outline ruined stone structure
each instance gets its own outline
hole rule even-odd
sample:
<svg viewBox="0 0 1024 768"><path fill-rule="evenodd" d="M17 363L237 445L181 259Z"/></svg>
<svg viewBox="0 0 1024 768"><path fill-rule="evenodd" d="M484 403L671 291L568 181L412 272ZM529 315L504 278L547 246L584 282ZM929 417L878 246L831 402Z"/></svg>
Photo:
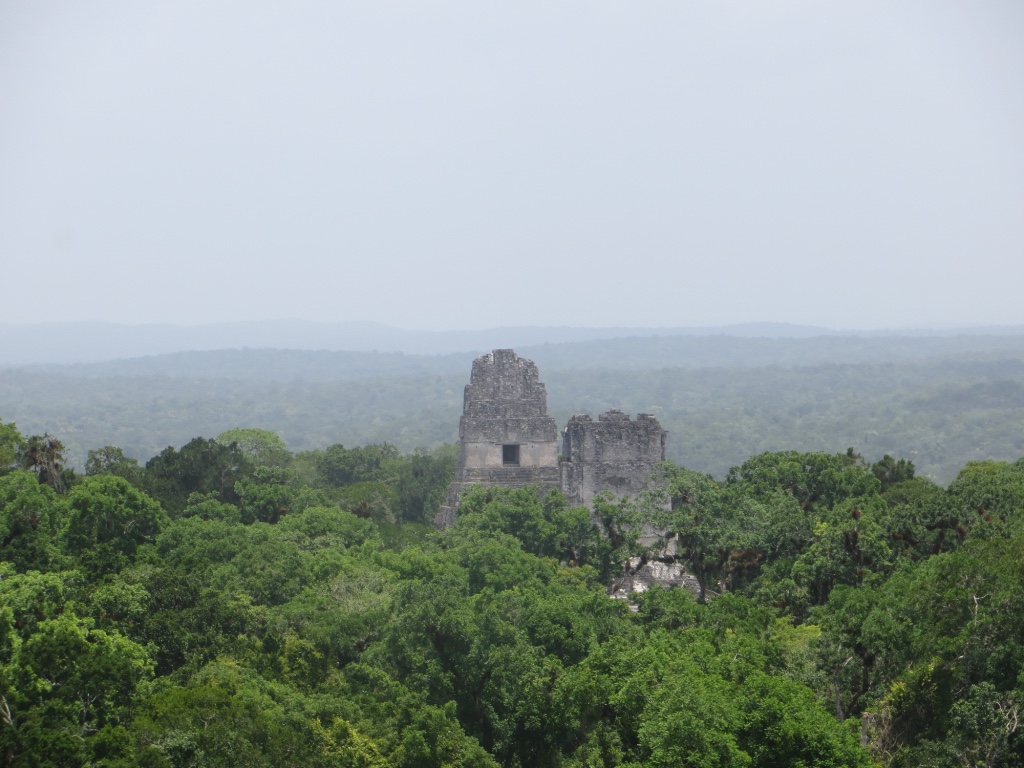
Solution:
<svg viewBox="0 0 1024 768"><path fill-rule="evenodd" d="M450 525L463 488L475 483L513 487L537 485L543 492L560 486L556 422L547 413L546 389L540 381L537 367L532 361L520 358L510 349L494 351L473 361L470 384L465 387L463 416L460 421L460 453L456 481L449 488L446 503L439 512L436 521L440 526Z"/></svg>
<svg viewBox="0 0 1024 768"><path fill-rule="evenodd" d="M612 582L607 592L612 598L626 600L634 611L639 610L635 600L636 595L645 592L655 585L668 589L680 587L690 590L696 596L701 595L700 584L696 577L687 573L684 566L680 563L655 560L647 561L637 556L628 560L624 565L623 574ZM718 592L706 590L706 597L716 597Z"/></svg>
<svg viewBox="0 0 1024 768"><path fill-rule="evenodd" d="M648 488L650 477L659 463L665 461L667 433L654 416L640 413L635 421L619 410L612 410L599 416L596 422L587 415L574 415L563 431L563 453L561 467L561 488L571 505L589 506L596 494L608 490L616 496L634 495Z"/></svg>
<svg viewBox="0 0 1024 768"><path fill-rule="evenodd" d="M563 433L563 462L559 462L556 424L547 412L546 391L535 364L507 349L494 351L473 361L470 383L465 388L463 414L460 423L460 453L456 481L449 487L446 502L434 520L441 528L452 524L463 488L475 483L513 487L535 485L543 492L558 487L574 505L589 505L596 494L607 490L618 496L633 495L646 488L657 463L665 459L666 432L652 415L640 414L635 421L616 409L600 416L596 422L586 415L573 416Z"/></svg>

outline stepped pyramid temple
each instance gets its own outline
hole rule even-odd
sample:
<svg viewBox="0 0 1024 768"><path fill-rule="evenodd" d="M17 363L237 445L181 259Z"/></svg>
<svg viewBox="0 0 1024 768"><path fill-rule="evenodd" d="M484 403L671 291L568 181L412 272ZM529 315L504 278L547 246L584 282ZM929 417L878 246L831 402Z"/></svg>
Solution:
<svg viewBox="0 0 1024 768"><path fill-rule="evenodd" d="M460 423L460 453L456 481L449 487L447 499L434 521L442 527L452 524L462 490L471 483L512 487L537 486L542 493L555 488L560 489L574 505L589 505L598 492L609 491L617 496L632 495L649 487L650 477L659 462L664 461L667 434L653 415L641 414L635 420L615 409L593 420L587 415L574 415L562 433L562 457L558 455L559 437L555 421L547 413L546 390L533 361L518 357L512 349L496 350L473 361L470 383L465 388L463 413Z"/></svg>

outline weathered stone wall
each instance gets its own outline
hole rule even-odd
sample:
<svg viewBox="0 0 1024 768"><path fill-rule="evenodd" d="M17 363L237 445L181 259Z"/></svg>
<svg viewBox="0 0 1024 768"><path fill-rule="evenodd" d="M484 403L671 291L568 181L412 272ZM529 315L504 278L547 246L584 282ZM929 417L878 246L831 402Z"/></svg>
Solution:
<svg viewBox="0 0 1024 768"><path fill-rule="evenodd" d="M451 524L463 487L476 483L516 487L535 484L543 491L559 487L560 480L556 423L547 413L546 389L540 381L537 367L532 361L518 357L512 349L494 351L473 361L470 384L465 387L463 416L460 421L460 455L456 480L449 489L446 503L439 512L435 522L442 526ZM508 451L514 453L514 461L509 461Z"/></svg>
<svg viewBox="0 0 1024 768"><path fill-rule="evenodd" d="M599 416L596 422L586 415L573 415L563 433L563 454L561 468L561 487L571 504L589 506L596 494L602 491L609 491L617 496L634 495L650 487L650 478L658 463L665 460L667 433L654 416L640 413L635 421L621 411L613 410Z"/></svg>
<svg viewBox="0 0 1024 768"><path fill-rule="evenodd" d="M612 598L628 600L631 610L637 611L638 607L635 600L636 595L647 591L656 585L667 589L678 587L689 589L696 597L701 594L699 580L694 576L687 573L684 566L678 563L667 563L655 560L649 562L637 557L629 559L625 564L623 574L613 582L607 591ZM712 597L719 593L708 590L705 596Z"/></svg>
<svg viewBox="0 0 1024 768"><path fill-rule="evenodd" d="M597 492L609 491L617 496L634 495L648 488L657 464L665 460L666 433L654 416L640 413L635 420L615 409L599 416L596 422L586 415L573 416L563 433L563 458L559 464L556 423L547 413L546 391L534 363L505 348L480 357L473 362L470 383L465 387L463 415L460 422L460 455L455 482L449 487L446 502L434 520L441 528L452 524L463 488L474 483L512 487L537 485L542 492L559 487L572 505L590 505Z"/></svg>

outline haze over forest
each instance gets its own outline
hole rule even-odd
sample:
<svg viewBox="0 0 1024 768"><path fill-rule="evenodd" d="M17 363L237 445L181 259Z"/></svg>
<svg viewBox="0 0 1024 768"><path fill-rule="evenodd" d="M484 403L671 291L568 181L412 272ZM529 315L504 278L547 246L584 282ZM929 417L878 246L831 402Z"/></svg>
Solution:
<svg viewBox="0 0 1024 768"><path fill-rule="evenodd" d="M524 328L447 334L398 331L374 326L337 326L285 322L190 328L167 326L30 326L6 336L0 352L15 358L26 350L45 350L50 359L91 360L117 349L170 348L206 338L209 344L267 339L283 346L350 344L353 350L243 347L182 351L110 360L12 365L0 368L0 414L29 433L52 433L66 445L72 465L83 466L88 451L115 444L142 463L167 447L242 426L268 429L280 435L292 451L389 443L403 452L455 443L464 389L473 357L505 342L537 363L548 389L550 410L560 424L579 411L595 415L611 408L656 414L669 432L668 457L683 466L720 477L752 455L776 450L841 451L852 446L873 461L887 454L914 462L919 474L946 484L968 460L1012 460L1024 454L1024 335L1018 327L939 333L830 334L822 329L768 324L721 329L662 330L656 335L625 335L633 330ZM385 349L447 350L472 344L469 351L419 355Z"/></svg>

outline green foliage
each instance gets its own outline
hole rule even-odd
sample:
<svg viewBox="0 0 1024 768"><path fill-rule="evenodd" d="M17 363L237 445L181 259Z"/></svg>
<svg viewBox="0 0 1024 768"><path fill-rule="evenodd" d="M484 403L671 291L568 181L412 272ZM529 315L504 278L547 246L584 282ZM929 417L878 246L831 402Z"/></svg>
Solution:
<svg viewBox="0 0 1024 768"><path fill-rule="evenodd" d="M408 521L413 522L430 522L444 500L448 484L454 480L457 451L456 446L442 446L432 451L418 450L403 457L394 446L384 443L348 449L338 443L323 450L299 454L292 466L296 468L297 476L323 490L332 500L356 514L382 522Z"/></svg>
<svg viewBox="0 0 1024 768"><path fill-rule="evenodd" d="M662 469L666 495L628 502L602 497L591 512L531 489L469 488L453 528L437 533L420 524L450 476L451 451L403 456L387 445L306 453L285 466L250 461L234 444L197 440L155 458L142 471L116 447L101 449L83 480L62 496L33 472L9 471L0 479L0 754L9 766L254 765L449 767L827 766L1018 765L1024 758L1019 729L1024 673L1024 462L969 463L947 490L914 474L912 465L888 458L869 465L856 452L758 454L722 480L668 464ZM636 612L604 591L628 554L679 561L704 587L704 596L656 587L634 596ZM670 534L642 552L636 528L646 522ZM160 490L175 519L134 483Z"/></svg>
<svg viewBox="0 0 1024 768"><path fill-rule="evenodd" d="M885 492L890 487L913 479L915 475L915 469L912 462L902 458L896 459L887 454L881 460L871 465L871 473L881 482L881 492Z"/></svg>
<svg viewBox="0 0 1024 768"><path fill-rule="evenodd" d="M216 441L226 446L236 445L239 449L255 466L266 467L286 467L290 462L292 457L284 441L276 434L268 430L252 428L245 429L238 428L228 430L217 436Z"/></svg>
<svg viewBox="0 0 1024 768"><path fill-rule="evenodd" d="M189 495L186 505L179 518L198 517L205 520L218 520L226 522L241 522L241 513L236 505L223 503L219 500L220 496L219 490L206 493L194 492Z"/></svg>
<svg viewBox="0 0 1024 768"><path fill-rule="evenodd" d="M10 629L17 632L21 638L29 637L38 627L40 622L56 618L63 614L79 592L80 575L75 571L42 573L35 571L17 574L8 563L0 563L0 604L10 611Z"/></svg>
<svg viewBox="0 0 1024 768"><path fill-rule="evenodd" d="M355 482L340 489L334 494L338 504L343 508L362 518L368 518L381 523L394 523L398 518L397 511L400 505L399 496L392 486L383 482Z"/></svg>
<svg viewBox="0 0 1024 768"><path fill-rule="evenodd" d="M488 488L478 486L465 491L459 507L458 531L471 530L492 533L502 532L516 538L523 549L532 554L542 556L553 556L560 551L558 529L552 518L551 510L542 503L535 487L518 488Z"/></svg>
<svg viewBox="0 0 1024 768"><path fill-rule="evenodd" d="M69 520L65 535L67 550L80 558L85 566L95 575L117 570L132 560L140 544L153 543L167 519L160 505L123 479L113 475L98 475L87 478L68 495Z"/></svg>
<svg viewBox="0 0 1024 768"><path fill-rule="evenodd" d="M710 585L720 582L724 585L743 578L746 569L757 564L761 557L756 548L761 545L766 518L764 509L752 495L736 492L735 485L720 484L710 476L666 465L662 470L669 502L666 506L662 497L656 496L651 503L641 509L641 521L674 532L683 561L699 581L701 601L705 599Z"/></svg>
<svg viewBox="0 0 1024 768"><path fill-rule="evenodd" d="M358 482L383 482L390 479L391 462L400 458L397 448L389 444L371 445L349 449L337 443L319 453L315 463L320 480L327 485L339 487Z"/></svg>
<svg viewBox="0 0 1024 768"><path fill-rule="evenodd" d="M919 559L951 548L957 541L956 536L950 536L948 506L944 490L929 480L917 477L888 486L882 493L890 509L885 522L896 554L914 559Z"/></svg>
<svg viewBox="0 0 1024 768"><path fill-rule="evenodd" d="M14 422L6 423L0 420L0 475L4 474L14 468L22 443L23 439Z"/></svg>
<svg viewBox="0 0 1024 768"><path fill-rule="evenodd" d="M172 447L167 448L146 463L145 489L153 498L157 499L172 517L180 515L186 505L191 494L217 492L225 503L236 504L239 500L234 485L251 471L252 464L236 444L223 445L215 440L195 438L177 450Z"/></svg>
<svg viewBox="0 0 1024 768"><path fill-rule="evenodd" d="M251 670L229 661L212 663L198 671L185 686L167 686L151 695L141 707L132 728L137 753L144 764L158 766L200 765L209 766L266 766L295 765L333 766L353 765L340 760L324 760L337 755L316 754L325 746L325 740L314 731L313 713L304 711L303 701L288 686L267 681Z"/></svg>
<svg viewBox="0 0 1024 768"><path fill-rule="evenodd" d="M856 499L850 499L827 511L815 526L811 543L794 561L791 572L793 580L804 590L814 604L823 604L833 589L839 585L860 583L874 573L892 570L894 554L883 522L889 509L881 497L873 494Z"/></svg>
<svg viewBox="0 0 1024 768"><path fill-rule="evenodd" d="M20 571L32 569L45 570L56 555L55 538L62 525L65 514L63 506L50 486L40 484L32 473L17 470L0 478L0 559L12 563Z"/></svg>
<svg viewBox="0 0 1024 768"><path fill-rule="evenodd" d="M8 646L9 652L0 664L0 689L3 718L0 722L0 753L5 754L7 763L17 765L86 765L94 754L103 752L131 720L138 700L152 674L152 662L146 649L116 632L95 629L91 620L78 618L71 614L63 614L40 622L26 639Z"/></svg>
<svg viewBox="0 0 1024 768"><path fill-rule="evenodd" d="M123 450L114 445L88 451L85 466L85 474L88 476L105 474L114 475L121 477L137 487L142 487L144 480L143 470L137 460L125 456Z"/></svg>
<svg viewBox="0 0 1024 768"><path fill-rule="evenodd" d="M290 483L290 475L286 470L267 466L258 466L252 473L235 483L235 487L241 518L243 523L261 522L274 523L287 514L300 511L311 506L322 505L328 501L325 495L311 489L300 489Z"/></svg>
<svg viewBox="0 0 1024 768"><path fill-rule="evenodd" d="M742 481L748 484L756 495L779 489L787 491L804 507L831 507L841 501L880 490L881 482L863 462L862 457L851 448L844 454L809 453L803 454L792 451L765 453L747 460L740 467L731 469L728 480L734 483Z"/></svg>
<svg viewBox="0 0 1024 768"><path fill-rule="evenodd" d="M423 521L430 522L445 499L447 487L455 478L458 453L459 448L455 445L442 445L430 452L420 449L405 457L399 469L395 485L395 490L399 498L399 505L403 519L409 521Z"/></svg>
<svg viewBox="0 0 1024 768"><path fill-rule="evenodd" d="M1024 459L1013 463L995 462L969 462L961 471L948 489L950 511L957 524L955 530L959 537L990 538L1024 530Z"/></svg>
<svg viewBox="0 0 1024 768"><path fill-rule="evenodd" d="M21 468L35 473L40 483L48 485L58 493L64 493L72 477L65 475L66 452L62 443L47 433L41 436L33 435L23 440L19 446L17 461Z"/></svg>
<svg viewBox="0 0 1024 768"><path fill-rule="evenodd" d="M318 750L324 757L329 758L337 765L354 768L388 768L388 763L373 740L361 733L348 722L340 718L334 718L329 727L324 727L318 720L313 723L312 727Z"/></svg>
<svg viewBox="0 0 1024 768"><path fill-rule="evenodd" d="M517 489L479 486L465 490L460 501L459 517L449 539L483 533L491 537L500 533L512 536L525 551L535 556L556 558L565 563L578 567L589 566L596 569L600 579L605 580L618 570L632 540L622 536L619 546L615 546L615 536L604 535L585 508L569 508L563 494L553 491L541 500L533 487ZM626 514L614 505L599 500L607 507L604 517L606 531L630 524Z"/></svg>

